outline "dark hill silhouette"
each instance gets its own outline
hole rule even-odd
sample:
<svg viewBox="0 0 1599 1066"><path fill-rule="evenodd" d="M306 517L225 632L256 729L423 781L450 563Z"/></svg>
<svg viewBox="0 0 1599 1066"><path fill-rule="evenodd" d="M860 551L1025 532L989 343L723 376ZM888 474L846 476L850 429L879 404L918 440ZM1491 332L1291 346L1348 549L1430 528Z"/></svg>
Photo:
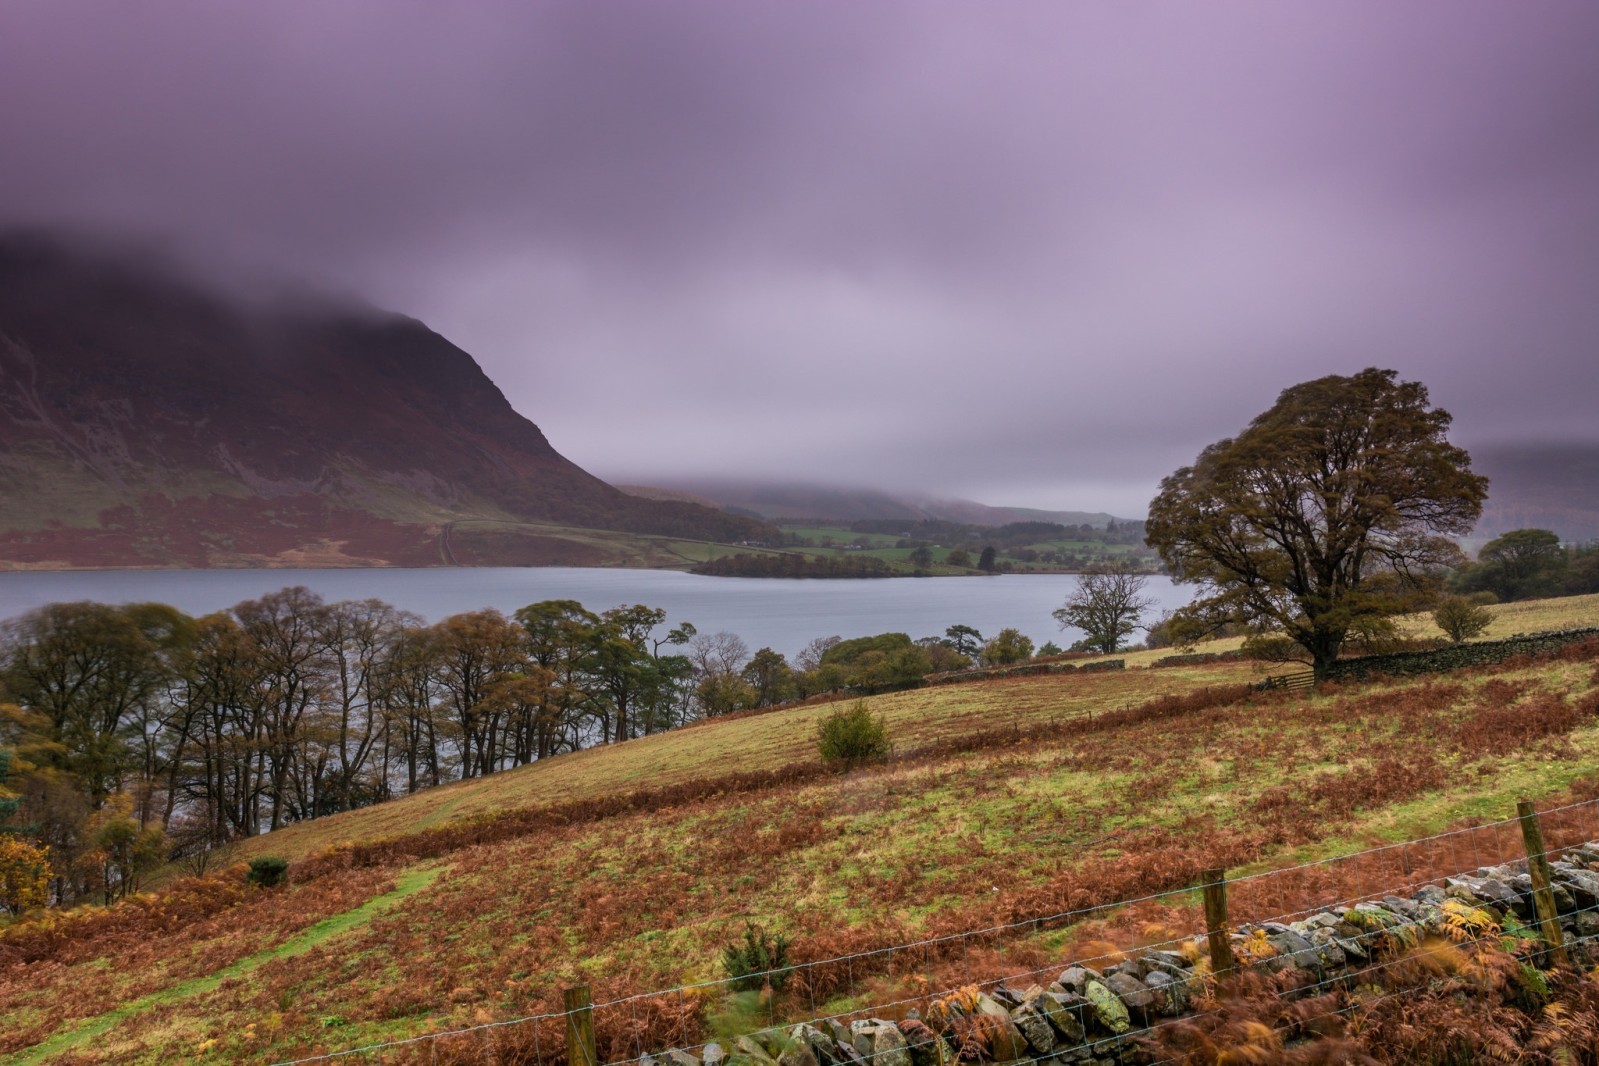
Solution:
<svg viewBox="0 0 1599 1066"><path fill-rule="evenodd" d="M246 299L204 287L165 263L123 252L91 251L30 233L0 237L0 561L25 565L224 565L228 563L360 561L420 565L452 560L442 534L465 518L540 523L730 542L763 537L761 523L687 502L647 500L624 494L560 456L534 424L518 414L468 354L412 318L322 301ZM489 555L468 536L457 543L471 560L486 562L598 562L592 547L500 532Z"/></svg>

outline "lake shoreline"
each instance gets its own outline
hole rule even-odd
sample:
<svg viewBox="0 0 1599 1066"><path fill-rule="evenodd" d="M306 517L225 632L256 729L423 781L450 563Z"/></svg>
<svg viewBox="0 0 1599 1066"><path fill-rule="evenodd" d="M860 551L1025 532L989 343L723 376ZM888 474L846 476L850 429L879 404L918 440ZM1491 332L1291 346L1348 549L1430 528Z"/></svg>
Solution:
<svg viewBox="0 0 1599 1066"><path fill-rule="evenodd" d="M1061 630L1051 615L1078 586L1076 574L1004 574L1004 581L979 581L934 577L884 580L708 577L671 570L623 568L352 567L316 568L140 569L0 572L0 621L51 603L89 600L108 603L161 602L195 616L221 611L290 586L304 585L328 601L378 599L435 623L453 614L492 609L508 614L528 604L551 599L575 599L594 612L635 603L666 610L671 627L689 621L705 633L724 631L739 635L753 650L765 646L791 656L815 638L837 635L844 638L902 631L912 637L941 636L950 625L970 626L990 635L1003 628L1017 628L1040 646L1050 640L1067 647L1077 637ZM1145 621L1187 603L1193 593L1163 577L1150 577L1147 585L1158 604Z"/></svg>

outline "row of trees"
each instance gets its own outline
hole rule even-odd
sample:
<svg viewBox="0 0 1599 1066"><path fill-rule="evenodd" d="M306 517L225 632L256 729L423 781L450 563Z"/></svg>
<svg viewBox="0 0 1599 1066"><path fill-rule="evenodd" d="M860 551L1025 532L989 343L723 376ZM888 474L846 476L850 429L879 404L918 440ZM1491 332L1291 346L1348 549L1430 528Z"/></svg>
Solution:
<svg viewBox="0 0 1599 1066"><path fill-rule="evenodd" d="M118 896L136 888L141 872L172 857L200 857L227 841L459 779L481 776L596 744L623 741L695 720L839 690L878 692L917 684L929 673L1030 658L1033 644L1013 629L986 640L971 626L951 626L944 636L914 641L902 632L852 640L819 637L791 661L769 647L752 653L736 634L699 634L691 623L668 626L664 611L638 604L596 613L571 600L543 601L506 616L494 609L453 615L432 626L379 600L330 603L297 586L197 619L162 604L63 603L40 608L0 626L0 904L0 910L21 910L42 890L52 900Z"/></svg>
<svg viewBox="0 0 1599 1066"><path fill-rule="evenodd" d="M883 560L873 556L809 556L796 552L767 552L763 553L740 553L704 561L691 568L693 573L712 576L798 578L869 578L902 576Z"/></svg>
<svg viewBox="0 0 1599 1066"><path fill-rule="evenodd" d="M766 648L752 658L736 635L697 633L689 623L667 629L663 611L637 604L596 614L569 599L532 604L510 618L491 610L454 615L433 626L377 600L328 604L304 588L291 588L197 619L164 605L54 604L0 626L0 838L49 849L53 899L119 894L136 885L138 870L177 851L192 850L456 779L479 776L592 744L619 741L774 697L777 692L760 678L782 657Z"/></svg>

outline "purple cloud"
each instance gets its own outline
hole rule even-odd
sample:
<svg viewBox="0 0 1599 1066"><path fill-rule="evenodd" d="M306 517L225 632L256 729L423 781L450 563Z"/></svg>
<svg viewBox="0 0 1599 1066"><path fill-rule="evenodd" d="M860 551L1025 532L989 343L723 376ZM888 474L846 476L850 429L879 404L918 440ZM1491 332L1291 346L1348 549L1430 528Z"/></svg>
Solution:
<svg viewBox="0 0 1599 1066"><path fill-rule="evenodd" d="M1466 442L1596 438L1599 241L1599 10L1587 3L1049 4L466 3L448 6L354 0L243 5L27 1L0 9L0 208L5 220L151 233L218 269L248 264L310 279L420 317L474 353L515 404L576 461L619 480L721 474L851 482L1045 506L1140 511L1161 476L1244 423L1293 381L1380 364L1427 382Z"/></svg>

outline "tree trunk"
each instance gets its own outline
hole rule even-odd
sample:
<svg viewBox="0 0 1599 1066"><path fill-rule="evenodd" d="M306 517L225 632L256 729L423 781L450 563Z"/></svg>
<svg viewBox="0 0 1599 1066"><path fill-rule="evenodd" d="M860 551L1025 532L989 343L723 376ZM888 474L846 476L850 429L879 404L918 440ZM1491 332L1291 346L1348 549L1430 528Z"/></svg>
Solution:
<svg viewBox="0 0 1599 1066"><path fill-rule="evenodd" d="M1330 676L1333 666L1338 658L1344 636L1340 634L1318 634L1308 643L1307 650L1312 654L1312 667L1315 680L1319 682Z"/></svg>

